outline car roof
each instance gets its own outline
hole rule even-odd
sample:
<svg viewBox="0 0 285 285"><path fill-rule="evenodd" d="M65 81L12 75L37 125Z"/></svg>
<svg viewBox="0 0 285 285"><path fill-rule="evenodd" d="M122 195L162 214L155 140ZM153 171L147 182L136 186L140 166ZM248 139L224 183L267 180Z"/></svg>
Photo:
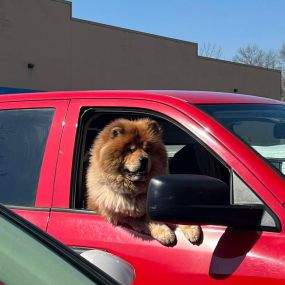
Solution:
<svg viewBox="0 0 285 285"><path fill-rule="evenodd" d="M284 104L283 102L268 98L254 96L235 93L214 92L206 91L188 91L166 90L95 90L93 91L59 91L47 92L27 93L3 95L0 96L0 102L15 101L53 100L71 99L98 98L111 98L118 99L122 98L127 99L146 99L166 102L177 99L176 100L182 101L193 104L244 104L248 103L263 104Z"/></svg>

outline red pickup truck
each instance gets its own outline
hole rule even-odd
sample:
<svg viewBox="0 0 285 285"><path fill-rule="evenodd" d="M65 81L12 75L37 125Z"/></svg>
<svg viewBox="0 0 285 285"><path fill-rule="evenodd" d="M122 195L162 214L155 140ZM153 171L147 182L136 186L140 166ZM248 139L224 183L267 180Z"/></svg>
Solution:
<svg viewBox="0 0 285 285"><path fill-rule="evenodd" d="M122 257L134 266L136 274L135 284L203 284L285 284L285 207L285 103L252 96L223 93L175 91L85 91L81 92L60 92L7 95L0 95L0 201L56 238L79 252L89 249L101 249ZM150 185L149 213L153 218L172 222L202 224L203 236L199 244L191 244L177 228L177 243L173 246L164 246L149 237L121 226L114 227L94 212L85 209L85 181L89 150L95 137L105 125L118 117L129 118L149 117L158 121L164 132L164 140L169 158L169 176L155 178Z"/></svg>

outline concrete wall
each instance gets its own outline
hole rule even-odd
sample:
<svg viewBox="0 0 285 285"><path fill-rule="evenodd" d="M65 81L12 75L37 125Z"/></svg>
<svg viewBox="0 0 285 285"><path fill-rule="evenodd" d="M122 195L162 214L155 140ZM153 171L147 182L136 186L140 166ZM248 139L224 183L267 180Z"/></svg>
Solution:
<svg viewBox="0 0 285 285"><path fill-rule="evenodd" d="M197 44L128 30L72 18L70 2L58 0L0 0L0 86L41 90L117 89L179 89L224 91L231 92L236 88L240 93L251 94L278 99L280 99L280 72L271 70L201 57L197 56ZM27 63L33 63L35 68L29 69Z"/></svg>
<svg viewBox="0 0 285 285"><path fill-rule="evenodd" d="M70 5L61 2L45 0L0 0L0 86L50 90L60 89L64 89L69 87L71 83L71 42ZM34 70L29 70L26 65L30 62L35 65Z"/></svg>

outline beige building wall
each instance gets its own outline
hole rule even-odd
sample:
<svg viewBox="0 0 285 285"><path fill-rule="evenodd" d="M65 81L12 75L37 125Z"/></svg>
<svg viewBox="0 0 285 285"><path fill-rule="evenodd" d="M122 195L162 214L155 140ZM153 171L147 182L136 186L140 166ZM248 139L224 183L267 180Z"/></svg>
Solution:
<svg viewBox="0 0 285 285"><path fill-rule="evenodd" d="M265 69L197 56L197 44L133 31L71 18L71 2L59 0L0 0L0 86L7 87L43 90L75 90L98 89L170 89L207 90L233 92L235 88L241 93L250 94L279 99L280 95L281 75L279 71ZM35 65L31 70L27 66L28 62Z"/></svg>

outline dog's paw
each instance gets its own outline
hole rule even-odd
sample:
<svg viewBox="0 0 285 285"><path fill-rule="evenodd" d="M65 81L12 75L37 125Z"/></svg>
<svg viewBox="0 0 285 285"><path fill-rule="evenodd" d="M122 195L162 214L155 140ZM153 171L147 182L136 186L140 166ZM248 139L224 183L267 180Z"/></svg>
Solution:
<svg viewBox="0 0 285 285"><path fill-rule="evenodd" d="M166 225L164 224L154 223L156 224L152 224L150 230L151 236L162 244L165 245L171 245L175 243L176 241L176 237L175 233Z"/></svg>
<svg viewBox="0 0 285 285"><path fill-rule="evenodd" d="M185 237L192 243L197 243L200 239L202 235L202 230L200 226L194 225L180 225L179 227L182 231Z"/></svg>

